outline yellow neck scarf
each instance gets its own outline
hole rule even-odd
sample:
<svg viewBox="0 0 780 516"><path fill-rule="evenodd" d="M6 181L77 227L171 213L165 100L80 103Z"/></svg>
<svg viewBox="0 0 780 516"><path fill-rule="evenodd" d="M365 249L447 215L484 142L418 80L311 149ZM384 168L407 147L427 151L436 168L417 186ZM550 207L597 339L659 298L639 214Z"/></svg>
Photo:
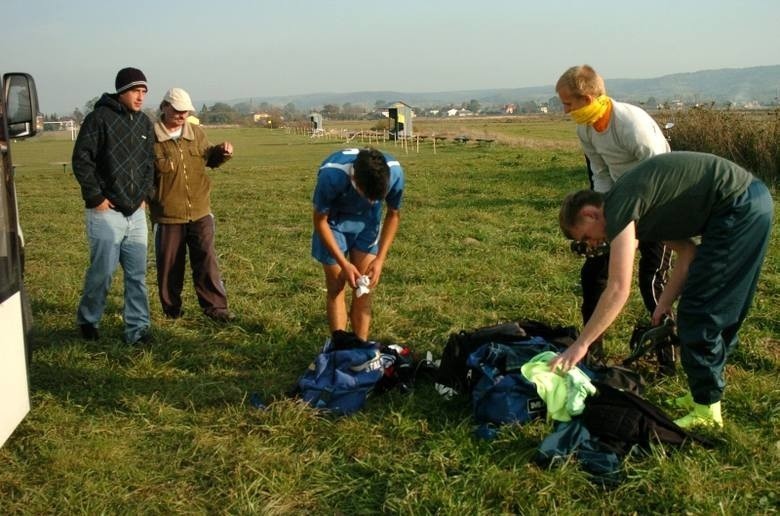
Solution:
<svg viewBox="0 0 780 516"><path fill-rule="evenodd" d="M599 120L606 113L610 106L612 100L606 95L601 95L588 105L570 112L569 114L576 123L582 125L590 125Z"/></svg>

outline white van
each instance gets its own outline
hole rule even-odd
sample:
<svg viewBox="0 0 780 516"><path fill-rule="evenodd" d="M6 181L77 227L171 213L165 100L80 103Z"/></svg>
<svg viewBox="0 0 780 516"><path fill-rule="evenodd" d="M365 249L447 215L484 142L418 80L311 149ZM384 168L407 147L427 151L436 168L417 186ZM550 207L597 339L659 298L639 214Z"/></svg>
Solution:
<svg viewBox="0 0 780 516"><path fill-rule="evenodd" d="M19 222L14 183L14 169L10 151L14 140L35 135L37 130L38 100L33 77L23 73L9 73L2 76L0 106L0 165L1 169L0 184L0 394L0 446L2 446L30 409L27 367L28 358L27 335L32 324L28 301L23 289L23 238Z"/></svg>

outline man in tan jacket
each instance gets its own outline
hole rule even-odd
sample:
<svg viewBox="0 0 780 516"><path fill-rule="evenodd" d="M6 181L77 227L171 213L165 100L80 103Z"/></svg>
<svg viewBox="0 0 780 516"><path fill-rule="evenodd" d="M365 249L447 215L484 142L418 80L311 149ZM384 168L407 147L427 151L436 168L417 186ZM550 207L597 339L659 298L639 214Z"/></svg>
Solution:
<svg viewBox="0 0 780 516"><path fill-rule="evenodd" d="M155 193L149 205L154 229L158 290L164 314L171 318L180 318L183 312L181 294L184 280L186 251L189 250L195 293L205 315L218 322L226 322L235 318L228 309L227 296L219 270L214 243L215 223L210 208L211 179L206 172L206 167L216 168L232 157L233 147L229 142L211 146L202 127L188 123L187 118L194 109L189 94L181 88L172 88L166 93L160 106L161 116L155 124Z"/></svg>

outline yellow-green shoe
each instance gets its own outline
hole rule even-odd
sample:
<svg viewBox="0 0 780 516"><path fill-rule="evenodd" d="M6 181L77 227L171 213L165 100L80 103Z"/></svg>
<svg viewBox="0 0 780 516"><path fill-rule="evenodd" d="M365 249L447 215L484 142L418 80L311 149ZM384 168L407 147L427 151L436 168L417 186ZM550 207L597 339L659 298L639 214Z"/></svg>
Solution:
<svg viewBox="0 0 780 516"><path fill-rule="evenodd" d="M721 401L708 405L702 405L694 402L692 411L685 416L674 421L679 426L682 428L702 427L723 428L723 421L721 413Z"/></svg>
<svg viewBox="0 0 780 516"><path fill-rule="evenodd" d="M672 405L678 408L684 409L693 410L695 404L691 393L689 392L684 395L684 396L676 398L672 401Z"/></svg>

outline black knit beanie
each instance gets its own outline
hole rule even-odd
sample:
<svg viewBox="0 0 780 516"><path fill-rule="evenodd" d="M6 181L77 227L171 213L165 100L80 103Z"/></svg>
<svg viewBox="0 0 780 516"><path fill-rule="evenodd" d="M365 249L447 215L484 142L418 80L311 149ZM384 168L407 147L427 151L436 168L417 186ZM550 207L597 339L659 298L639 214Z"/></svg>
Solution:
<svg viewBox="0 0 780 516"><path fill-rule="evenodd" d="M128 67L120 70L117 74L115 81L116 93L121 93L134 87L142 86L148 89L145 74L140 70L132 67Z"/></svg>

